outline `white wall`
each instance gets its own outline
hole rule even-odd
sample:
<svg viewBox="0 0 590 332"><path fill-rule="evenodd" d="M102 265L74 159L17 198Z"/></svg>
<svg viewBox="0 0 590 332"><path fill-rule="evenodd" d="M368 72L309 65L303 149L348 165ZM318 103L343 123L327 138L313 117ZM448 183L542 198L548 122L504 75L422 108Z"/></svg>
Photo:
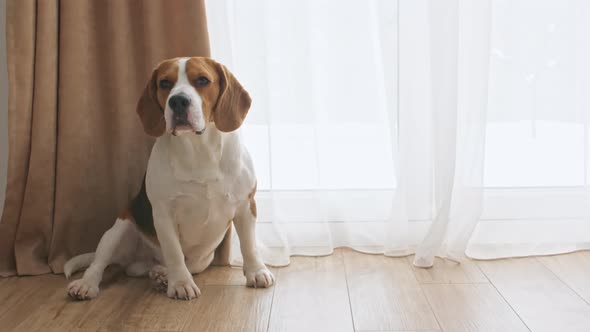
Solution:
<svg viewBox="0 0 590 332"><path fill-rule="evenodd" d="M6 32L5 28L6 24L6 0L0 0L0 216L4 206L7 171L8 149L8 118L7 120L8 96L7 67L6 62Z"/></svg>

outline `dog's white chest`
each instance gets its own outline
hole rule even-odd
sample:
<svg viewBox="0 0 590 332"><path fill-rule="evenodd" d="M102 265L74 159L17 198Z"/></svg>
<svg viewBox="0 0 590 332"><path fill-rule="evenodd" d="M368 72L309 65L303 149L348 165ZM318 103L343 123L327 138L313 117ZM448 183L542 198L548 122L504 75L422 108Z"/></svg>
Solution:
<svg viewBox="0 0 590 332"><path fill-rule="evenodd" d="M174 221L178 227L179 235L183 249L188 249L197 246L216 246L222 238L230 222L234 215L238 204L228 188L224 188L223 183L215 183L211 184L197 184L191 192L192 193L182 194L176 197L173 202L174 216Z"/></svg>
<svg viewBox="0 0 590 332"><path fill-rule="evenodd" d="M236 133L222 134L212 130L199 137L162 137L157 140L150 157L146 179L146 188L149 199L155 210L154 224L171 222L180 242L186 263L190 271L201 271L211 263L214 252L223 239L230 224L238 209L248 203L249 197L255 186L255 175L249 155L239 142L239 137Z"/></svg>

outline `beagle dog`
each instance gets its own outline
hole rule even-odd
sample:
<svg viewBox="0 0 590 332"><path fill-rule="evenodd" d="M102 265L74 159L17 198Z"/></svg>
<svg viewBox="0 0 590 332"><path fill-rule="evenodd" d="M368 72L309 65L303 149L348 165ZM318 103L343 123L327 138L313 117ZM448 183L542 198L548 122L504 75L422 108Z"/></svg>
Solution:
<svg viewBox="0 0 590 332"><path fill-rule="evenodd" d="M68 295L77 300L91 299L97 296L104 269L111 264L123 265L128 276L150 276L161 290L165 290L170 298L190 300L199 296L200 292L191 275L204 271L214 260L215 252L222 242L231 240L227 237L233 222L239 238L247 287L270 287L274 282L274 276L266 267L256 247L255 227L256 219L256 179L252 161L237 131L250 108L251 98L239 82L226 67L208 57L166 59L156 67L138 103L137 111L146 133L157 138L152 150L143 184L139 193L110 229L103 235L95 252L72 257L64 266L64 273L68 278L76 271L88 266L81 279L71 282L68 286Z"/></svg>

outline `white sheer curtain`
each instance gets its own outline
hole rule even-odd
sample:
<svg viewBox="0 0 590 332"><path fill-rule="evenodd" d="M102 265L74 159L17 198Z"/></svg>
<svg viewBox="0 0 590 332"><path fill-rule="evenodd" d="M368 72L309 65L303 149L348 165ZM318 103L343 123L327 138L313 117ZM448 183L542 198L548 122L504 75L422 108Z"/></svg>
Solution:
<svg viewBox="0 0 590 332"><path fill-rule="evenodd" d="M583 18L588 6L584 1L532 0L514 2L506 0L467 1L401 0L210 0L207 5L213 56L230 67L250 92L255 101L242 132L254 160L259 180L259 218L258 237L269 265L288 265L290 255L323 255L342 245L366 252L396 256L416 253L415 265L425 267L432 266L434 255L459 260L465 255L481 258L550 253L590 248L590 224L585 219L588 98L583 93L588 87L588 42L583 37L589 26ZM552 176L558 176L548 188L545 174L527 158L534 153L539 162L563 159ZM583 173L582 182L562 182L559 177L568 178L570 155L574 155ZM574 138L577 149L568 155L555 146L571 151L571 142L553 132L570 133L575 128L584 134ZM545 42L547 32L556 34L554 44ZM531 168L525 175L519 173L523 163ZM539 214L535 207L542 203L547 214ZM525 188L519 181L531 177ZM559 155L542 155L544 149Z"/></svg>
<svg viewBox="0 0 590 332"><path fill-rule="evenodd" d="M484 183L486 187L483 213L467 250L469 256L481 258L551 254L590 248L590 222L588 211L589 148L588 121L590 114L590 99L587 93L590 89L590 40L587 35L590 30L590 2L583 0L520 0L493 0L490 64Z"/></svg>
<svg viewBox="0 0 590 332"><path fill-rule="evenodd" d="M464 255L467 244L482 212L484 143L487 102L490 23L491 14L489 1L469 1L449 0L447 1L429 1L428 16L429 36L418 36L429 41L430 74L426 79L423 86L429 86L431 91L423 91L423 95L430 95L430 114L433 156L434 208L434 219L425 238L416 251L415 266L431 267L435 255L445 256L459 261ZM407 11L408 15L421 15L417 12ZM404 45L400 44L400 49L403 53Z"/></svg>

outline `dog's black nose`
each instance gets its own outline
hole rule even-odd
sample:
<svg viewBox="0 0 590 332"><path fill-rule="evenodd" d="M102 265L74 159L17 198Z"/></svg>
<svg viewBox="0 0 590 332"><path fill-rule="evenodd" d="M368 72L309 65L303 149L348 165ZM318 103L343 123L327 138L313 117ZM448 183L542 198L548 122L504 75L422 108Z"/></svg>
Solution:
<svg viewBox="0 0 590 332"><path fill-rule="evenodd" d="M187 95L182 94L178 94L169 98L169 99L168 103L172 110L175 111L184 111L190 104L190 100Z"/></svg>

